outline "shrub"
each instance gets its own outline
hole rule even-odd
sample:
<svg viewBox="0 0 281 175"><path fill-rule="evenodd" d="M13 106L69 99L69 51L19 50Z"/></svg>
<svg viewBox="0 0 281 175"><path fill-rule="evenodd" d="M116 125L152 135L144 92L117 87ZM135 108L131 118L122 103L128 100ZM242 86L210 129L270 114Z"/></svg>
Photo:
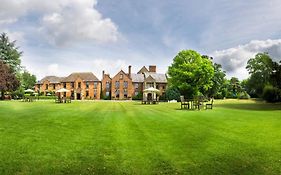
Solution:
<svg viewBox="0 0 281 175"><path fill-rule="evenodd" d="M143 93L139 92L141 93L139 93L131 98L133 99L131 100L142 100L143 98Z"/></svg>
<svg viewBox="0 0 281 175"><path fill-rule="evenodd" d="M245 91L244 92L240 92L237 94L237 98L240 99L250 99L250 95Z"/></svg>
<svg viewBox="0 0 281 175"><path fill-rule="evenodd" d="M103 99L104 100L111 100L111 98L109 94L108 96L104 96Z"/></svg>
<svg viewBox="0 0 281 175"><path fill-rule="evenodd" d="M175 100L179 101L180 99L181 94L180 93L178 89L174 87L169 87L166 91L165 95L167 100Z"/></svg>
<svg viewBox="0 0 281 175"><path fill-rule="evenodd" d="M274 103L275 102L281 101L281 93L279 89L275 87L271 86L265 86L263 90L263 96L262 94L263 99L267 101L268 102Z"/></svg>

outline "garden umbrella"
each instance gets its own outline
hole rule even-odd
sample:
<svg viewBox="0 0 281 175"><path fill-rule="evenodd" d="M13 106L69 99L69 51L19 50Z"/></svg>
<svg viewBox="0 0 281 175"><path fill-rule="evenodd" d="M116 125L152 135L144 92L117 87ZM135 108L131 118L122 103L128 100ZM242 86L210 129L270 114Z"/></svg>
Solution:
<svg viewBox="0 0 281 175"><path fill-rule="evenodd" d="M64 88L62 88L56 91L56 93L59 93L68 92L70 91Z"/></svg>
<svg viewBox="0 0 281 175"><path fill-rule="evenodd" d="M33 93L35 91L31 89L28 89L23 92L26 92Z"/></svg>
<svg viewBox="0 0 281 175"><path fill-rule="evenodd" d="M151 87L149 88L144 90L143 92L150 93L160 93L160 90L159 90L155 88Z"/></svg>

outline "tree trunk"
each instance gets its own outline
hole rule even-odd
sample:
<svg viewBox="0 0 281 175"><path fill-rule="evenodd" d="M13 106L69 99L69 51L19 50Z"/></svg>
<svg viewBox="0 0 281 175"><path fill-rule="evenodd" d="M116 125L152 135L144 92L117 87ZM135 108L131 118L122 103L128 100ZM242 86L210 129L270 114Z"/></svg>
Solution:
<svg viewBox="0 0 281 175"><path fill-rule="evenodd" d="M4 95L4 91L1 91L1 100L4 100L5 99Z"/></svg>

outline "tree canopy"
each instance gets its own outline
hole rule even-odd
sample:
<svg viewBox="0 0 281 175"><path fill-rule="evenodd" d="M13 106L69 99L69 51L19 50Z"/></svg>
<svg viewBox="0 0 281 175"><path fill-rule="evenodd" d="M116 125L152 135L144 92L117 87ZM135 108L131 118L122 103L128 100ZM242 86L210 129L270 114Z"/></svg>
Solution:
<svg viewBox="0 0 281 175"><path fill-rule="evenodd" d="M13 71L9 66L5 64L0 60L0 86L1 96L2 100L4 97L4 93L8 91L15 91L19 87L20 83L16 77L15 73Z"/></svg>
<svg viewBox="0 0 281 175"><path fill-rule="evenodd" d="M168 69L169 81L173 86L178 88L182 95L184 95L187 97L191 97L200 93L207 92L208 88L212 87L212 79L214 75L214 69L211 60L207 58L203 57L195 51L191 50L183 50L176 55L171 66L170 65Z"/></svg>
<svg viewBox="0 0 281 175"><path fill-rule="evenodd" d="M36 76L31 74L27 71L25 70L21 75L21 86L25 89L32 89L34 86L36 82Z"/></svg>
<svg viewBox="0 0 281 175"><path fill-rule="evenodd" d="M16 41L10 41L6 33L2 33L1 35L0 33L0 60L5 64L9 65L10 69L12 69L14 73L20 70L20 66L21 62L20 57L22 54L22 53L16 45Z"/></svg>

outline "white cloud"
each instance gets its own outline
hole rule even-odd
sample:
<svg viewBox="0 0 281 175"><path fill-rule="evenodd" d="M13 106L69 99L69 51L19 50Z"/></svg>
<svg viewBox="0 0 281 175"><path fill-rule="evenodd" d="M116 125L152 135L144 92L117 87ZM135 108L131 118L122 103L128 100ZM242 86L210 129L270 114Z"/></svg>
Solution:
<svg viewBox="0 0 281 175"><path fill-rule="evenodd" d="M223 68L227 71L229 77L230 76L235 76L239 78L246 78L248 75L246 68L245 69L248 59L253 58L257 53L264 52L268 52L274 61L280 61L281 59L281 39L276 40L272 40L268 39L269 40L254 40L248 43L249 44L242 45L224 50L216 51L210 54L213 58L214 56L214 61L221 64Z"/></svg>
<svg viewBox="0 0 281 175"><path fill-rule="evenodd" d="M54 64L50 64L47 68L47 71L48 75L55 75L59 73L59 65L55 63Z"/></svg>
<svg viewBox="0 0 281 175"><path fill-rule="evenodd" d="M209 50L219 49L220 48L225 49L243 43L247 42L254 39L264 40L268 38L275 38L280 35L281 23L280 17L281 13L281 5L280 0L272 0L268 1L264 0L246 1L214 1L209 7L210 9L205 11L205 18L209 20L206 23L206 30L203 31L200 38L201 47L207 48Z"/></svg>
<svg viewBox="0 0 281 175"><path fill-rule="evenodd" d="M81 41L94 41L100 43L117 41L120 34L118 32L118 27L109 18L105 18L94 8L97 3L97 0L58 0L50 2L46 1L30 0L2 0L0 8L0 27L7 26L18 21L19 18L32 13L33 12L37 13L40 31L51 44L60 45L72 44Z"/></svg>

